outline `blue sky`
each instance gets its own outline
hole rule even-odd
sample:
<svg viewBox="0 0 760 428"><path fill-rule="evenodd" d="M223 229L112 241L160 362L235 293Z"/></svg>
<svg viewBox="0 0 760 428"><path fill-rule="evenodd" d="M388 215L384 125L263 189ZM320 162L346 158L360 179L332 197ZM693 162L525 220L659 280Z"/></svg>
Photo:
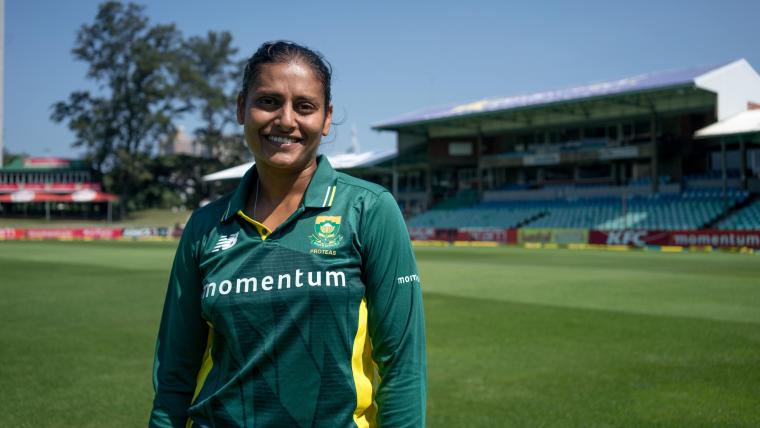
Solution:
<svg viewBox="0 0 760 428"><path fill-rule="evenodd" d="M637 1L536 2L476 1L290 2L163 0L142 3L153 23L174 23L186 35L201 35L210 30L231 32L242 57L251 54L262 41L288 38L320 50L334 66L333 94L336 116L343 122L323 150L328 153L342 151L350 145L352 125L356 127L362 150L393 147L395 134L371 131L372 124L421 108L454 102L473 101L484 97L514 95L624 77L646 72L715 64L745 58L760 71L760 49L757 20L760 15L760 1ZM70 145L74 138L64 125L49 121L50 106L75 90L93 87L85 78L85 64L74 61L70 52L79 26L93 21L99 1L6 0L4 138L8 150L36 155L77 156ZM195 119L186 116L180 123L192 126Z"/></svg>

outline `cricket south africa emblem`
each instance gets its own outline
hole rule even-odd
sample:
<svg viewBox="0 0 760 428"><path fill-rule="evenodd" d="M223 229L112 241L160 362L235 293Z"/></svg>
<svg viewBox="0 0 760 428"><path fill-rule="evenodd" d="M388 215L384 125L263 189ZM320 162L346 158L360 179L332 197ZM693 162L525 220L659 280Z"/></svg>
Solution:
<svg viewBox="0 0 760 428"><path fill-rule="evenodd" d="M313 246L324 249L335 248L341 243L343 237L340 233L341 220L341 216L317 216L315 220L315 233L309 236Z"/></svg>

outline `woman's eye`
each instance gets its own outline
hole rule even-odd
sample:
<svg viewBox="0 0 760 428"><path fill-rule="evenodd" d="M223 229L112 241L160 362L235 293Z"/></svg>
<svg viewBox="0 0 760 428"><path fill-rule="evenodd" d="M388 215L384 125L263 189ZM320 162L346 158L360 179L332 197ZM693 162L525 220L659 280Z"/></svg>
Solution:
<svg viewBox="0 0 760 428"><path fill-rule="evenodd" d="M310 112L316 110L316 106L310 103L302 103L298 105L299 110L306 112Z"/></svg>
<svg viewBox="0 0 760 428"><path fill-rule="evenodd" d="M257 100L257 104L261 106L272 106L276 104L276 101L272 98L266 97L262 97Z"/></svg>

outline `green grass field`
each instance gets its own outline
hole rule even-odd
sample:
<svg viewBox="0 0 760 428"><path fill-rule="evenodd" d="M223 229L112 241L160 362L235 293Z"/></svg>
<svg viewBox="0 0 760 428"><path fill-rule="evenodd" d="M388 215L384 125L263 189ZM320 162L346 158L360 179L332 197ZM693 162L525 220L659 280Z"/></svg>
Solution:
<svg viewBox="0 0 760 428"><path fill-rule="evenodd" d="M418 248L417 253L425 292L429 377L428 425L434 427L592 427L597 426L760 427L760 257L742 254L575 251L508 248ZM175 243L95 242L0 242L0 379L1 427L120 427L145 426L152 397L150 380L154 341Z"/></svg>

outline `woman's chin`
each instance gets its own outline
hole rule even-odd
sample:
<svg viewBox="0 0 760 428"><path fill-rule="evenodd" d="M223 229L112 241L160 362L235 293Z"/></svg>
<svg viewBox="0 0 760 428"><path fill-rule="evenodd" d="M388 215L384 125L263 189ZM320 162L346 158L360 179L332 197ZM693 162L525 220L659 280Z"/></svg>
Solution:
<svg viewBox="0 0 760 428"><path fill-rule="evenodd" d="M284 151L278 151L274 153L267 153L263 159L257 159L257 161L269 167L286 170L301 170L307 167L316 155L310 156L300 151L296 152Z"/></svg>

